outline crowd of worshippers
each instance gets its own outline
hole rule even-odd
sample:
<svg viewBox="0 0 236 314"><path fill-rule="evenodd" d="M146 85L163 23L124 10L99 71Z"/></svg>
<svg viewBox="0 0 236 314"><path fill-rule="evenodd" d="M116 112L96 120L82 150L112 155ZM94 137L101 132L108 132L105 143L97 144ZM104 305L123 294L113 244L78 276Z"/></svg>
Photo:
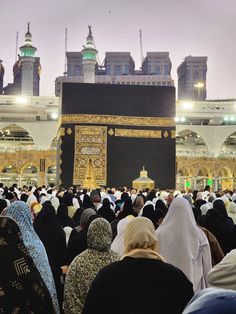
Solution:
<svg viewBox="0 0 236 314"><path fill-rule="evenodd" d="M203 191L171 191L147 190L104 188L91 190L56 187L52 185L47 188L43 186L39 188L23 186L20 190L15 184L8 189L0 182L0 313L91 314L136 314L159 313L167 314L184 313L215 313L226 314L236 313L236 193L229 191L213 193L208 185Z"/></svg>

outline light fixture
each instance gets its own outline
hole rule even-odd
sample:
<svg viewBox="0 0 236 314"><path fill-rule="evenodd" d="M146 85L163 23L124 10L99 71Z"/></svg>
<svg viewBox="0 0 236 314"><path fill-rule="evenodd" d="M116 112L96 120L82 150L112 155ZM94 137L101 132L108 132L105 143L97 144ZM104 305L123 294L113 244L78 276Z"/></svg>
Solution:
<svg viewBox="0 0 236 314"><path fill-rule="evenodd" d="M175 121L178 122L180 122L180 118L179 117L175 117Z"/></svg>
<svg viewBox="0 0 236 314"><path fill-rule="evenodd" d="M194 84L194 87L197 88L203 88L204 87L204 83L202 82L198 82Z"/></svg>
<svg viewBox="0 0 236 314"><path fill-rule="evenodd" d="M225 116L227 117L223 117L225 118L222 120L227 121L229 120L229 117Z"/></svg>
<svg viewBox="0 0 236 314"><path fill-rule="evenodd" d="M27 97L23 96L17 96L15 99L16 104L27 104L28 100Z"/></svg>
<svg viewBox="0 0 236 314"><path fill-rule="evenodd" d="M57 112L53 112L52 114L51 112L51 117L53 120L57 120L58 118L58 113Z"/></svg>
<svg viewBox="0 0 236 314"><path fill-rule="evenodd" d="M184 109L188 110L193 108L194 104L191 102L186 102L182 103L183 110Z"/></svg>
<svg viewBox="0 0 236 314"><path fill-rule="evenodd" d="M181 117L180 121L183 122L187 121L186 120L186 118L185 117Z"/></svg>

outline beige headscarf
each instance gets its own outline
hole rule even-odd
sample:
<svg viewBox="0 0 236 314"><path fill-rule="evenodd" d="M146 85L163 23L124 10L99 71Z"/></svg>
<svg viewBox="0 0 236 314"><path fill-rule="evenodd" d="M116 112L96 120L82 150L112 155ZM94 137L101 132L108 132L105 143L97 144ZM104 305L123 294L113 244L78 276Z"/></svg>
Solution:
<svg viewBox="0 0 236 314"><path fill-rule="evenodd" d="M164 261L163 257L158 253L158 242L155 234L155 230L153 225L151 221L147 218L143 217L138 217L131 220L127 226L124 236L124 257L144 258L157 259Z"/></svg>

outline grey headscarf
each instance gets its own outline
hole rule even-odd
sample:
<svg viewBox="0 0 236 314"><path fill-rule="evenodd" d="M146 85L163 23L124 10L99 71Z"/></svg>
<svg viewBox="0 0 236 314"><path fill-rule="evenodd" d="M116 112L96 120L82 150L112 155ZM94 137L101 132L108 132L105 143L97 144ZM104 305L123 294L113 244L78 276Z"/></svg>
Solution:
<svg viewBox="0 0 236 314"><path fill-rule="evenodd" d="M84 226L88 223L90 216L95 215L96 215L96 211L95 210L91 208L88 208L84 210L83 211L81 215L80 221L80 225L77 227L76 228L77 232L79 232L83 229L83 225Z"/></svg>

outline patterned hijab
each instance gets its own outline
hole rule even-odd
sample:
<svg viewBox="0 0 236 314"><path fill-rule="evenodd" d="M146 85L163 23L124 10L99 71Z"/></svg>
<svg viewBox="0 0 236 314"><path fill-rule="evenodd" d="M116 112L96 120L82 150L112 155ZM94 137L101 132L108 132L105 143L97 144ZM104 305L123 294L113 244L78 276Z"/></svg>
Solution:
<svg viewBox="0 0 236 314"><path fill-rule="evenodd" d="M59 309L55 285L45 248L42 243L38 236L34 230L30 208L22 201L16 201L13 203L2 212L2 216L6 216L11 218L15 220L19 227L22 237L24 244L28 250L30 255L32 258L40 274L48 289L52 299L56 312L59 313Z"/></svg>
<svg viewBox="0 0 236 314"><path fill-rule="evenodd" d="M46 313L50 314L54 313L52 301L49 292L36 267L29 253L22 240L20 230L15 221L7 217L0 217L0 266L1 264L0 270L0 313Z"/></svg>
<svg viewBox="0 0 236 314"><path fill-rule="evenodd" d="M110 250L110 248L112 240L112 232L111 227L109 223L106 219L102 218L96 218L96 219L92 221L88 229L87 237L87 241L88 249L94 249L100 251L106 251Z"/></svg>

